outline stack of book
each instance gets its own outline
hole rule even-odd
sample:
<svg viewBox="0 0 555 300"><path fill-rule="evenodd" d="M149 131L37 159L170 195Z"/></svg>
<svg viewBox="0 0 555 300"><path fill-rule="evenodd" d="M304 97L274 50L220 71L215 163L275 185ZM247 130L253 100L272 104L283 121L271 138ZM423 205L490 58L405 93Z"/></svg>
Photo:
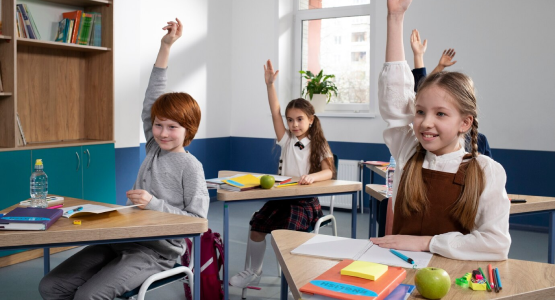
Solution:
<svg viewBox="0 0 555 300"><path fill-rule="evenodd" d="M17 4L16 8L17 10L16 21L16 25L18 33L18 37L33 39L40 39L40 35L31 13L26 4Z"/></svg>
<svg viewBox="0 0 555 300"><path fill-rule="evenodd" d="M248 174L223 180L222 179L223 183L220 188L231 191L244 191L259 188L260 186L260 179L252 174Z"/></svg>
<svg viewBox="0 0 555 300"><path fill-rule="evenodd" d="M80 10L67 12L62 14L63 19L58 24L58 29L55 41L57 42L78 44L80 45L101 46L101 29L102 17L100 13L94 12L84 12Z"/></svg>

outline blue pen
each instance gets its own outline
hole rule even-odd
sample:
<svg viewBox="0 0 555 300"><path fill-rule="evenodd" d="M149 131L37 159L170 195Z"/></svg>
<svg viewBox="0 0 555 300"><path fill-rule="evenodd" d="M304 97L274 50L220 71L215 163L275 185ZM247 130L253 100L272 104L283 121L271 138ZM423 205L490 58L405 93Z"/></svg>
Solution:
<svg viewBox="0 0 555 300"><path fill-rule="evenodd" d="M395 250L394 249L390 249L390 252L397 256L398 257L411 264L415 264L414 263L413 259L410 258Z"/></svg>
<svg viewBox="0 0 555 300"><path fill-rule="evenodd" d="M501 291L502 287L501 281L499 273L498 268L495 268L495 275L497 280L498 286L498 287Z"/></svg>
<svg viewBox="0 0 555 300"><path fill-rule="evenodd" d="M65 213L67 215L71 214L75 212L81 211L83 208L84 207L78 207L78 208L70 210Z"/></svg>

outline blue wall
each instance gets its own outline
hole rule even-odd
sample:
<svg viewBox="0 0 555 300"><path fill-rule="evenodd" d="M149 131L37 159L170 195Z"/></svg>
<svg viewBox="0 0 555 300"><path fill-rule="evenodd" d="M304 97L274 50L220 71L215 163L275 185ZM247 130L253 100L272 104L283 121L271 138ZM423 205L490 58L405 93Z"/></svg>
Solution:
<svg viewBox="0 0 555 300"><path fill-rule="evenodd" d="M217 177L218 170L226 170L247 171L261 173L277 173L280 148L275 143L275 139L235 137L195 139L186 149L198 158L204 167L206 179ZM512 194L522 194L555 197L555 186L552 182L555 177L549 172L555 168L555 152L500 149L492 149L493 158L504 166L507 176L507 193ZM141 147L127 148L116 148L117 204L125 204L125 191L131 189L135 180L139 167L145 156L144 143ZM375 160L388 161L390 156L389 151L384 144L338 142L330 142L331 149L340 159L357 160ZM530 216L512 216L510 221L513 228L518 228L539 231L547 231L548 223L548 216L544 212ZM365 168L364 179L366 185L370 177L369 171ZM384 183L382 178L375 176L374 183ZM364 192L365 206L368 206L368 195ZM213 190L210 196L214 196Z"/></svg>

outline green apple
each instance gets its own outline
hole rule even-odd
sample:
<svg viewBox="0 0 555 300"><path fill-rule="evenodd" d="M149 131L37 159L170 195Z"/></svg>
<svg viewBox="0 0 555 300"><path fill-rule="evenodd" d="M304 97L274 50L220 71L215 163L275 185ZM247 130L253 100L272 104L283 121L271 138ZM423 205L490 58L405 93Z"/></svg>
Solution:
<svg viewBox="0 0 555 300"><path fill-rule="evenodd" d="M262 188L265 189L270 189L274 186L275 182L275 178L273 176L269 175L263 175L260 179L260 183Z"/></svg>
<svg viewBox="0 0 555 300"><path fill-rule="evenodd" d="M451 286L451 282L449 274L445 270L438 268L429 267L418 270L415 276L415 285L418 291L424 298L431 299L439 299L445 296L449 291Z"/></svg>

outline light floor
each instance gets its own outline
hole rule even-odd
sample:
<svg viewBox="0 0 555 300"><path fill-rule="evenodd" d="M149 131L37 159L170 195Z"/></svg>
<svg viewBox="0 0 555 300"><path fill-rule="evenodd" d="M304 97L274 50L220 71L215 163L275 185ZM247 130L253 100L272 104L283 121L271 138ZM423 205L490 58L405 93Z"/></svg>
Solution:
<svg viewBox="0 0 555 300"><path fill-rule="evenodd" d="M0 299L7 300L13 299L22 300L30 300L41 299L38 290L38 285L43 273L43 262L41 258L0 269ZM231 276L243 269L248 227L248 221L253 212L257 210L262 206L262 202L236 203L230 207L230 239L231 243L229 265ZM544 233L539 233L511 230L511 234L513 241L509 255L510 258L543 262L547 262L547 248L548 236ZM269 238L267 238L267 249L264 261L263 276L260 285L261 291L249 290L247 299L279 299L280 285L280 280L277 276L277 262ZM146 299L184 299L183 285L178 282L148 293ZM210 228L214 231L223 233L223 206L221 202L212 202L208 216ZM351 216L350 212L334 211L338 224L338 235L350 238L350 228ZM359 214L357 220L357 238L364 238L368 237L368 214ZM51 266L54 267L81 248L77 248L57 254L51 255ZM230 287L230 299L241 299L241 289ZM320 233L331 234L331 229L325 227Z"/></svg>

